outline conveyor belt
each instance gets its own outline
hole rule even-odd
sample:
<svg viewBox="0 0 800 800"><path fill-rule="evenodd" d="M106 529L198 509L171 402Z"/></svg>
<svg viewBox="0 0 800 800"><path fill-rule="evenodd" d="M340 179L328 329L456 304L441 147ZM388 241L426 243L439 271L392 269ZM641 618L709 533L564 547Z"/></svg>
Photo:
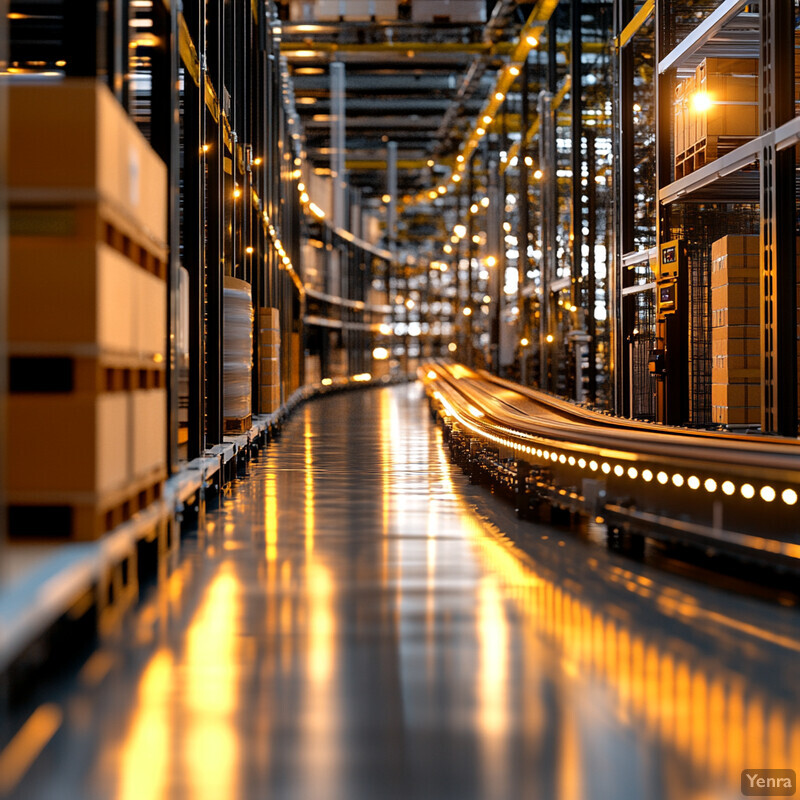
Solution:
<svg viewBox="0 0 800 800"><path fill-rule="evenodd" d="M783 438L673 428L610 417L459 364L432 363L420 370L433 403L439 405L445 424L475 440L480 449L496 450L498 463L521 462L533 472L534 492L553 502L570 497L569 508L603 516L611 526L622 525L626 531L719 545L735 550L767 554L767 560L786 560L800 564L800 540L797 507L800 490L800 442Z"/></svg>

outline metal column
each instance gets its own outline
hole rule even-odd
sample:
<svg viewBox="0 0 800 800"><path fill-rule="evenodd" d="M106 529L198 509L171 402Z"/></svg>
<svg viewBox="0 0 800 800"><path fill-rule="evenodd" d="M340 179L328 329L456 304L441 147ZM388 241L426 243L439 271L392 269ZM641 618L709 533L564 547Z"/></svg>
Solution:
<svg viewBox="0 0 800 800"><path fill-rule="evenodd" d="M634 114L633 110L634 68L634 54L632 41L618 51L616 79L617 112L619 121L615 137L615 184L620 189L615 193L616 213L616 243L613 267L609 272L608 291L610 330L610 368L613 390L612 407L616 413L627 416L633 413L630 401L630 360L627 339L631 331L631 325L625 318L623 312L622 290L632 284L632 273L621 265L623 255L633 251L635 244L634 207ZM619 0L615 5L614 33L617 37L634 16L634 0Z"/></svg>
<svg viewBox="0 0 800 800"><path fill-rule="evenodd" d="M583 217L582 156L582 137L583 133L582 116L583 109L582 98L582 29L581 24L582 0L570 0L571 28L570 56L571 78L571 133L572 143L571 164L572 168L571 191L572 208L571 219L572 250L571 299L572 304L580 308L580 280L582 276ZM578 397L582 387L576 387L576 397Z"/></svg>
<svg viewBox="0 0 800 800"><path fill-rule="evenodd" d="M346 136L345 127L345 65L341 62L330 63L331 141L332 220L335 228L344 228L346 224L346 209L347 201L345 163ZM332 254L328 278L328 293L334 296L342 296L341 263L339 253L335 250Z"/></svg>
<svg viewBox="0 0 800 800"><path fill-rule="evenodd" d="M795 147L778 151L770 140L761 150L760 167L761 258L760 269L761 304L762 410L762 432L795 437L798 430L797 385L797 304ZM794 4L788 0L761 0L761 102L762 132L773 130L794 117Z"/></svg>
<svg viewBox="0 0 800 800"><path fill-rule="evenodd" d="M550 389L550 358L552 339L550 320L550 283L555 278L557 261L556 250L556 232L558 209L556 165L557 167L554 115L552 106L553 94L543 90L539 95L538 108L540 120L540 168L542 172L541 194L542 246L543 254L541 264L541 294L539 336L540 368L539 388L546 391Z"/></svg>
<svg viewBox="0 0 800 800"><path fill-rule="evenodd" d="M586 316L587 334L589 338L588 347L587 395L590 402L595 403L597 398L597 372L596 365L597 343L596 320L595 316L596 308L596 243L597 188L596 178L597 172L595 130L589 129L586 133L588 174L587 185L588 206L587 210L588 218L588 234L587 238L589 250L587 284Z"/></svg>
<svg viewBox="0 0 800 800"><path fill-rule="evenodd" d="M169 249L167 273L167 341L165 345L167 356L167 466L172 473L179 469L178 440L178 397L179 393L177 344L178 334L180 243L180 145L178 78L177 4L158 0L153 5L153 31L159 43L152 56L153 74L151 136L153 147L166 164L168 172L168 245Z"/></svg>
<svg viewBox="0 0 800 800"><path fill-rule="evenodd" d="M527 56L521 70L520 87L521 96L520 121L521 138L517 164L518 168L518 278L517 301L518 314L517 327L517 342L527 335L530 341L530 321L524 313L526 302L523 291L527 279L528 259L528 249L530 229L530 215L528 189L529 185L529 175L527 161L529 151L526 142L526 135L530 125L530 107L529 88L530 70ZM520 346L520 370L522 383L528 383L527 365L526 360L530 352Z"/></svg>
<svg viewBox="0 0 800 800"><path fill-rule="evenodd" d="M387 193L390 198L387 208L387 241L388 249L394 254L396 249L397 229L397 203L398 181L398 145L396 141L390 141L387 145Z"/></svg>
<svg viewBox="0 0 800 800"><path fill-rule="evenodd" d="M490 296L494 295L494 308L491 314L490 347L491 369L496 374L500 374L500 328L503 294L503 260L502 199L500 189L499 163L496 155L493 151L487 163L488 177L488 193L489 201L487 224L487 247L489 255L495 260L494 266L489 266L489 276Z"/></svg>
<svg viewBox="0 0 800 800"><path fill-rule="evenodd" d="M191 460L200 455L203 449L204 384L204 339L203 324L204 302L204 270L203 257L205 189L204 182L205 154L203 150L206 108L204 102L203 81L205 74L201 69L199 87L186 74L184 84L183 197L183 213L182 229L183 265L187 270L189 278L189 309L188 420L187 458ZM203 27L199 1L184 2L184 17L193 41L202 44Z"/></svg>

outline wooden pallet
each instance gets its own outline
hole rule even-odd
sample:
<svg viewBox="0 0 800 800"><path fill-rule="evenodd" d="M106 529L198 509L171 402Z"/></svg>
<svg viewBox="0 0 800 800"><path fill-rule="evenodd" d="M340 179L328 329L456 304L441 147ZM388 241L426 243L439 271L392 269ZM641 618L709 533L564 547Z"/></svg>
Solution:
<svg viewBox="0 0 800 800"><path fill-rule="evenodd" d="M38 498L27 496L23 501L13 496L9 498L8 511L8 530L10 539L16 541L85 541L98 539L149 506L161 497L166 476L165 470L160 469L126 488L98 498L92 503L80 498L70 502L69 492L57 498L48 493Z"/></svg>
<svg viewBox="0 0 800 800"><path fill-rule="evenodd" d="M675 167L675 179L677 180L688 175L720 157L734 150L745 142L749 141L749 137L739 137L730 136L726 137L707 137L697 142L683 152L676 155L674 163Z"/></svg>
<svg viewBox="0 0 800 800"><path fill-rule="evenodd" d="M10 364L11 391L22 393L52 393L85 392L95 393L166 388L166 377L164 365L155 365L133 358L128 365L121 365L119 358L103 358L73 357L60 355L46 356L16 355L12 353Z"/></svg>
<svg viewBox="0 0 800 800"><path fill-rule="evenodd" d="M252 426L252 414L248 414L247 416L239 418L224 418L224 434L240 434L248 432Z"/></svg>

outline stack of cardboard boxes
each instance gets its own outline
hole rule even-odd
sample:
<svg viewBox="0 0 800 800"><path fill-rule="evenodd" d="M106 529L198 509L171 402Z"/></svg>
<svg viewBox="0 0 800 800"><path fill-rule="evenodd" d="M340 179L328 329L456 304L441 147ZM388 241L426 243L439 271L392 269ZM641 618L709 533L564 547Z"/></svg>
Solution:
<svg viewBox="0 0 800 800"><path fill-rule="evenodd" d="M758 71L758 60L750 58L706 58L697 66L695 74L676 85L674 104L675 178L681 178L759 134Z"/></svg>
<svg viewBox="0 0 800 800"><path fill-rule="evenodd" d="M759 236L725 236L712 244L711 298L712 318L712 420L716 423L728 425L754 425L760 422L761 387L760 382Z"/></svg>
<svg viewBox="0 0 800 800"><path fill-rule="evenodd" d="M262 413L272 413L278 410L281 404L281 385L280 352L281 347L279 310L275 308L260 308L259 313L259 341L260 367L259 377L260 385L260 409Z"/></svg>
<svg viewBox="0 0 800 800"><path fill-rule="evenodd" d="M159 497L166 473L167 169L106 87L88 78L53 82L10 86L10 255L9 304L10 392L7 423L9 530L14 537L94 539Z"/></svg>

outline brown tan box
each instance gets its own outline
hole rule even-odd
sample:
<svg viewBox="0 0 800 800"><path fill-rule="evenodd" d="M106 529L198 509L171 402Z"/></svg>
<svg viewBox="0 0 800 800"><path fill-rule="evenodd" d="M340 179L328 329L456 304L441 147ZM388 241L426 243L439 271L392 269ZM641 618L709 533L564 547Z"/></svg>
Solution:
<svg viewBox="0 0 800 800"><path fill-rule="evenodd" d="M266 386L278 384L280 380L280 360L277 358L260 358L260 369L259 378L261 386Z"/></svg>
<svg viewBox="0 0 800 800"><path fill-rule="evenodd" d="M711 383L712 395L711 400L712 406L733 407L747 407L760 405L761 389L760 385L754 384L719 384Z"/></svg>
<svg viewBox="0 0 800 800"><path fill-rule="evenodd" d="M759 341L760 337L760 329L758 325L736 325L725 328L712 328L712 342L718 341L735 340L746 340Z"/></svg>
<svg viewBox="0 0 800 800"><path fill-rule="evenodd" d="M302 354L301 351L301 338L299 333L291 333L291 340L290 365L290 390L293 391L300 387L301 363Z"/></svg>
<svg viewBox="0 0 800 800"><path fill-rule="evenodd" d="M280 331L269 329L259 329L259 346L279 346L281 341L280 336Z"/></svg>
<svg viewBox="0 0 800 800"><path fill-rule="evenodd" d="M6 470L10 504L32 502L52 503L58 501L68 505L79 501L92 502L104 493L124 489L129 482L130 442L127 396L124 392L98 394L83 393L69 394L10 394L8 400L7 454L13 454L13 469Z"/></svg>
<svg viewBox="0 0 800 800"><path fill-rule="evenodd" d="M27 82L18 85L10 84L8 108L10 151L16 155L9 162L8 175L11 205L61 205L105 202L117 209L163 247L167 243L167 171L165 165L105 85L91 78L69 78L58 81Z"/></svg>
<svg viewBox="0 0 800 800"><path fill-rule="evenodd" d="M735 369L727 367L720 369L712 368L712 384L719 384L739 385L744 384L760 384L760 377L761 373L759 368L743 369Z"/></svg>
<svg viewBox="0 0 800 800"><path fill-rule="evenodd" d="M699 64L696 70L697 92L706 94L711 102L707 110L701 111L695 110L695 141L700 142L705 139L720 136L753 137L759 134L758 77L758 60L754 59L707 58Z"/></svg>
<svg viewBox="0 0 800 800"><path fill-rule="evenodd" d="M696 80L693 75L683 81L684 85L684 121L683 125L684 131L684 143L685 149L691 148L696 142L695 120L696 114L692 102L692 98L695 94Z"/></svg>
<svg viewBox="0 0 800 800"><path fill-rule="evenodd" d="M749 308L758 309L760 304L759 284L749 281L742 283L727 283L714 286L712 283L712 295L711 300L712 308Z"/></svg>
<svg viewBox="0 0 800 800"><path fill-rule="evenodd" d="M749 370L756 374L760 375L760 355L753 354L745 355L712 355L712 370L726 371ZM728 382L727 380L712 380L712 383L721 383Z"/></svg>
<svg viewBox="0 0 800 800"><path fill-rule="evenodd" d="M753 425L759 424L760 420L760 405L758 406L740 407L712 406L712 420L715 424L734 425L744 424Z"/></svg>
<svg viewBox="0 0 800 800"><path fill-rule="evenodd" d="M129 431L131 438L131 478L135 480L164 470L166 466L167 396L166 389L147 389L128 392Z"/></svg>
<svg viewBox="0 0 800 800"><path fill-rule="evenodd" d="M728 235L718 239L712 243L712 261L731 254L757 254L760 252L759 239L759 235Z"/></svg>
<svg viewBox="0 0 800 800"><path fill-rule="evenodd" d="M280 330L280 313L278 308L259 308L259 330L263 329Z"/></svg>
<svg viewBox="0 0 800 800"><path fill-rule="evenodd" d="M739 308L712 308L712 328L722 328L730 326L746 325L751 326L760 324L760 308L754 305L749 307Z"/></svg>
<svg viewBox="0 0 800 800"><path fill-rule="evenodd" d="M711 276L711 284L712 290L726 285L750 285L757 288L759 272L758 267L746 266L738 268L730 268L726 267L717 271L712 271Z"/></svg>
<svg viewBox="0 0 800 800"><path fill-rule="evenodd" d="M732 338L727 336L714 339L712 335L712 359L718 356L756 356L760 354L760 340L757 338ZM712 334L716 333L718 329L713 329Z"/></svg>
<svg viewBox="0 0 800 800"><path fill-rule="evenodd" d="M676 155L682 154L686 148L686 95L687 87L685 81L681 81L675 88L675 95L673 105L675 151Z"/></svg>
<svg viewBox="0 0 800 800"><path fill-rule="evenodd" d="M272 413L278 410L281 404L281 389L280 385L268 386L260 386L261 413Z"/></svg>
<svg viewBox="0 0 800 800"><path fill-rule="evenodd" d="M111 247L101 242L83 241L55 241L25 237L10 237L10 250L8 335L11 343L49 347L51 353L72 352L78 344L82 354L152 357L156 353L164 354L166 343L166 283L149 274Z"/></svg>

